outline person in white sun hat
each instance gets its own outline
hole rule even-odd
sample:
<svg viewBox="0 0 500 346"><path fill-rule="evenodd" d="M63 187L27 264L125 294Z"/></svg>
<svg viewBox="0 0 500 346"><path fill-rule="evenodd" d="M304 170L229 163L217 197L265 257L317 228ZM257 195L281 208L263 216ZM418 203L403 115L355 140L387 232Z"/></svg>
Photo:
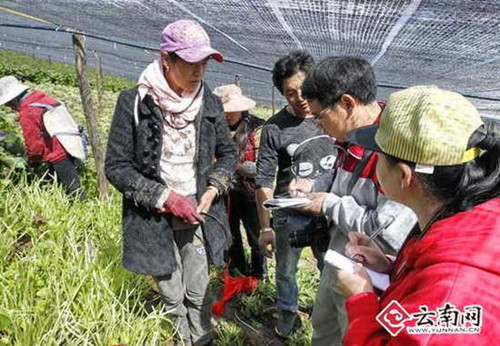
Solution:
<svg viewBox="0 0 500 346"><path fill-rule="evenodd" d="M13 76L0 77L0 106L4 105L18 112L18 118L23 134L28 161L32 166L40 162L44 162L48 164L50 172L55 174L58 182L71 194L75 194L82 200L86 198L86 194L82 191L75 164L75 158L85 159L85 145L82 140L83 136L78 127L67 111L63 104L41 91L37 90L29 91L29 87L21 83Z"/></svg>
<svg viewBox="0 0 500 346"><path fill-rule="evenodd" d="M248 112L256 105L255 101L243 95L241 88L234 84L220 86L214 89L214 94L220 97L223 104L224 114L226 118L236 145L238 162L235 176L232 183L228 200L229 220L233 243L229 251L230 269L233 275L250 275L261 279L267 277L267 264L265 258L259 249L258 240L260 227L255 199L255 191L256 162L260 140L261 129L265 121ZM240 228L240 220L243 224L251 250L251 259L249 268L245 255Z"/></svg>

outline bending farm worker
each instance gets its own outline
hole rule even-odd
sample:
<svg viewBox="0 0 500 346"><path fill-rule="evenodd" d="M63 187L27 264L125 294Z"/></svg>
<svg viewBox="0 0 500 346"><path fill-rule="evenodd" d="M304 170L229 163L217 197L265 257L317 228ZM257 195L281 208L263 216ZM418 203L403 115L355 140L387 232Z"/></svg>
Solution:
<svg viewBox="0 0 500 346"><path fill-rule="evenodd" d="M48 163L50 173L55 175L57 180L69 194L76 194L80 200L86 199L86 195L82 190L76 167L76 159L86 159L86 139L81 130L74 121L63 104L41 91L37 90L29 91L29 87L22 84L13 76L0 77L0 106L4 105L18 112L19 120L23 135L28 160L31 165L35 165L40 162Z"/></svg>

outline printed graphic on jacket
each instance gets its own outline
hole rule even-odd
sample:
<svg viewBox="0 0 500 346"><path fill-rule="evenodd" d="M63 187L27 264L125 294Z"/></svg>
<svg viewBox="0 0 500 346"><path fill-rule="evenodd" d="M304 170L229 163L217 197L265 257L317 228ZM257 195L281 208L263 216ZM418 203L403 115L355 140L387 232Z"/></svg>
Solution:
<svg viewBox="0 0 500 346"><path fill-rule="evenodd" d="M293 175L300 178L315 179L321 175L330 171L334 166L337 155L337 148L335 144L335 140L331 137L327 135L319 135L307 139L299 143L295 143L288 145L286 149L292 160L291 170Z"/></svg>

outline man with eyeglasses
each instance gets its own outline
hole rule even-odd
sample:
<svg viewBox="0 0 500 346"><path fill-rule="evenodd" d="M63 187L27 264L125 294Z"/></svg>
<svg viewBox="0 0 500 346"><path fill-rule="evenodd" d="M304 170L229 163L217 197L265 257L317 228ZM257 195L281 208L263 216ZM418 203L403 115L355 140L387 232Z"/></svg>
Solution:
<svg viewBox="0 0 500 346"><path fill-rule="evenodd" d="M329 222L331 238L329 248L343 254L349 239L348 232L359 232L369 236L380 228L386 228L375 240L385 253L396 254L416 220L415 214L407 208L386 198L380 188L375 171L377 155L355 145L348 145L347 133L352 130L378 122L384 104L376 101L376 80L372 67L365 59L353 57L332 57L324 60L310 70L302 86L302 92L320 127L335 139L340 148L335 168L331 173L323 175L314 183L305 179L295 179L289 186L290 195L298 197L305 195L314 202L299 209L312 215L324 215ZM316 346L331 345L340 345L347 325L344 301L337 287L336 269L328 264L323 270L311 321L314 329L312 344Z"/></svg>

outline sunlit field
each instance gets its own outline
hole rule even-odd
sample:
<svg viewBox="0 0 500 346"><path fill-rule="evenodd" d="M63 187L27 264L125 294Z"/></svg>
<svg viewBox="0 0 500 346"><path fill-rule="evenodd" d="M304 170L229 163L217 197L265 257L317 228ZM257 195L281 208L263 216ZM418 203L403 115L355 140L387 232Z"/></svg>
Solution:
<svg viewBox="0 0 500 346"><path fill-rule="evenodd" d="M22 139L15 114L3 106L0 111L0 130L6 133L0 146L0 345L167 345L171 342L174 331L168 317L163 311L160 296L152 290L146 277L131 273L121 267L121 195L113 189L109 200L98 199L95 165L91 156L81 167L82 181L89 198L83 203L68 197L43 174L44 167L29 168L22 152ZM261 283L253 293L238 297L227 306L224 317L215 320L218 345L278 345L284 343L273 334L275 311L274 261L270 262L270 280ZM300 322L297 326L297 333L285 344L296 345L309 345L312 331L309 319L319 278L312 255L307 250L299 264L300 306ZM28 85L46 92L65 103L79 124L85 124L78 88L72 85L27 81ZM98 111L99 125L104 145L118 93L108 88L103 95L102 109ZM221 281L221 270L213 268L211 274L211 286L215 299L220 295ZM270 116L271 109L257 106L253 114L266 118ZM43 69L57 68L58 64L53 63ZM122 81L124 86L131 81Z"/></svg>

